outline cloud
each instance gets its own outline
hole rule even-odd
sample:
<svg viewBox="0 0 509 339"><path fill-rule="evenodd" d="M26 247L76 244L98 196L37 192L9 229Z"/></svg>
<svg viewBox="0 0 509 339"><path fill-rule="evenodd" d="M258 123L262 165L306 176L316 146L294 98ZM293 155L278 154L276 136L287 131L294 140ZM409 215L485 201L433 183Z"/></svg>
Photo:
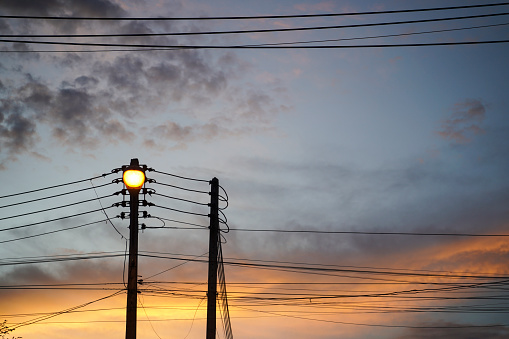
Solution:
<svg viewBox="0 0 509 339"><path fill-rule="evenodd" d="M9 87L10 95L3 98L1 104L0 137L4 147L12 155L29 151L38 137L37 130L37 125L43 123L50 127L55 138L71 146L77 145L95 147L96 143L95 139L100 135L106 140L126 139L132 136L122 123L112 117L113 112L108 107L109 98L106 93L99 91L92 92L88 90L97 83L97 79L85 76L80 76L73 81L78 87L65 82L63 87L54 89L33 78L30 74L26 76L27 82L19 87Z"/></svg>
<svg viewBox="0 0 509 339"><path fill-rule="evenodd" d="M311 12L333 12L336 6L336 4L332 1L323 1L321 2L311 4L307 3L296 4L295 3L294 8L302 12L308 13Z"/></svg>
<svg viewBox="0 0 509 339"><path fill-rule="evenodd" d="M432 328L412 328L405 330L404 334L395 338L398 339L408 338L419 339L439 339L443 338L467 339L481 338L500 339L507 338L509 335L509 327L502 326L498 327L468 327L468 325L442 321L430 324L423 324L423 326L429 326ZM436 325L436 329L432 327Z"/></svg>
<svg viewBox="0 0 509 339"><path fill-rule="evenodd" d="M135 131L145 130L150 134L143 138L145 145L151 145L159 149L170 148L185 148L190 143L270 131L277 115L288 110L288 105L283 104L285 88L279 79L261 88L247 76L256 70L242 61L231 51L213 51L182 50L174 51L129 52L101 54L72 52L55 54L43 53L24 53L21 59L10 54L2 61L0 95L2 102L2 118L0 122L3 159L24 153L44 155L43 151L34 149L36 140L60 143L69 150L92 150L102 145L114 143L118 140L136 141ZM149 32L165 30L184 31L188 28L186 23L123 23L64 21L12 23L1 22L0 29L16 33L60 33ZM7 14L91 16L125 16L129 14L114 1L103 0L67 2L59 0L45 1L5 1L0 6ZM130 37L110 41L146 43L184 43L188 38L157 37L149 38ZM14 47L25 50L33 47L29 45Z"/></svg>
<svg viewBox="0 0 509 339"><path fill-rule="evenodd" d="M106 0L77 0L73 1L71 6L62 0L3 0L0 6L4 10L9 14L30 15L44 16L51 15L87 16L103 16L118 15L124 13L124 12L119 5L112 1Z"/></svg>
<svg viewBox="0 0 509 339"><path fill-rule="evenodd" d="M24 117L17 111L17 107L5 107L2 102L0 114L0 141L1 149L7 149L7 151L10 155L11 159L15 159L14 155L20 153L28 151L34 143L36 139L36 127L34 122ZM12 111L6 115L2 112L4 109Z"/></svg>
<svg viewBox="0 0 509 339"><path fill-rule="evenodd" d="M472 142L472 136L484 133L482 126L486 113L486 106L480 100L472 99L467 99L454 105L453 114L442 123L441 130L437 132L439 136L454 143L461 144Z"/></svg>

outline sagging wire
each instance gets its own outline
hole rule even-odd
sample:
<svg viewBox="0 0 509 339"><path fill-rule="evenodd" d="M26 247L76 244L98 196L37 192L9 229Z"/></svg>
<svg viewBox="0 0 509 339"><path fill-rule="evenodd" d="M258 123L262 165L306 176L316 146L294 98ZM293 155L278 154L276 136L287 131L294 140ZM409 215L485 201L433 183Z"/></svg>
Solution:
<svg viewBox="0 0 509 339"><path fill-rule="evenodd" d="M22 228L29 227L41 224L50 222L57 221L74 217L92 213L97 212L103 210L101 209L97 209L95 210L89 211L75 214L68 216L61 217L47 220L23 225L10 227L8 228L0 229L0 233L2 231L7 231ZM111 206L109 207L103 209L106 209L111 208L115 206Z"/></svg>
<svg viewBox="0 0 509 339"><path fill-rule="evenodd" d="M127 286L125 282L126 265L128 250L128 243L126 238L125 245L124 258L123 267L123 271L122 278L124 287L127 289Z"/></svg>
<svg viewBox="0 0 509 339"><path fill-rule="evenodd" d="M153 331L159 339L162 339L155 330L151 321L150 318L149 318L143 303L140 296L138 294L138 300L140 303L144 311L146 317L149 322L150 325Z"/></svg>
<svg viewBox="0 0 509 339"><path fill-rule="evenodd" d="M229 198L227 193L225 189L220 185L219 186L224 193L225 197L219 195L219 200L226 203L226 206L218 209L221 210L225 210L229 205Z"/></svg>
<svg viewBox="0 0 509 339"><path fill-rule="evenodd" d="M218 268L217 275L218 273L219 293L219 308L221 316L223 323L223 327L225 334L225 339L233 339L233 333L231 327L231 321L229 313L228 300L227 296L225 276L224 267L224 261L222 251L222 244L219 240L218 247L218 254L217 258L218 264Z"/></svg>
<svg viewBox="0 0 509 339"><path fill-rule="evenodd" d="M207 206L209 204L207 203L203 203L194 201L181 198L170 196L158 193L156 193L155 191L150 194L152 194L160 196L171 199L187 202L199 205Z"/></svg>
<svg viewBox="0 0 509 339"><path fill-rule="evenodd" d="M88 187L88 188L81 189L64 193L54 195L30 200L23 201L2 206L0 206L0 208L3 208L15 206L28 203L37 202L43 200L45 200L58 197L75 193L81 192L92 189L92 187ZM113 183L107 183L95 187L97 187L97 188L106 186L111 184Z"/></svg>
<svg viewBox="0 0 509 339"><path fill-rule="evenodd" d="M154 179L152 179L153 181L153 183L157 184L174 188L191 192L206 194L209 194L209 192L207 191L198 190L190 189L179 186L163 183L158 182Z"/></svg>
<svg viewBox="0 0 509 339"><path fill-rule="evenodd" d="M219 222L220 223L225 225L226 226L226 230L224 229L218 229L223 233L229 233L230 229L230 228L227 222L227 218L223 211L219 209L218 211L221 213L224 218L225 219L218 218Z"/></svg>
<svg viewBox="0 0 509 339"><path fill-rule="evenodd" d="M1 241L0 240L0 244L5 243L22 240L24 240L36 237L45 235L52 234L65 231L79 228L96 224L103 222L108 222L107 218L102 220L88 223L76 226L66 228L62 229L35 234L18 238Z"/></svg>
<svg viewBox="0 0 509 339"><path fill-rule="evenodd" d="M181 179L195 181L200 182L204 182L208 183L210 181L208 180L201 179L186 177L174 174L164 172L155 170L151 168L149 168L148 171L152 171L156 173L162 174L174 177Z"/></svg>
<svg viewBox="0 0 509 339"><path fill-rule="evenodd" d="M156 217L148 215L150 216L148 217L156 218L162 221L167 221L182 224L191 226L195 226L199 228L206 229L209 227L207 226L201 225L188 222L181 221L172 219L169 219L161 217ZM171 227L166 226L163 228L169 228ZM150 228L152 227L148 227L146 228Z"/></svg>
<svg viewBox="0 0 509 339"><path fill-rule="evenodd" d="M169 210L176 212L192 215L200 216L204 217L208 217L208 214L199 213L186 211L178 209L176 209L159 205L153 204L149 205L152 206L157 207Z"/></svg>
<svg viewBox="0 0 509 339"><path fill-rule="evenodd" d="M68 204L55 207L48 208L40 210L29 212L24 213L16 215L0 218L0 220L5 220L34 214L46 212L62 208L73 206L84 203L90 202L98 199L100 197L81 201ZM100 198L105 198L109 196L107 195Z"/></svg>
<svg viewBox="0 0 509 339"><path fill-rule="evenodd" d="M101 175L86 179L76 181L68 183L51 186L50 186L43 188L32 190L8 195L0 196L0 199L3 198L11 197L26 194L32 193L49 189L61 187L65 186L84 182L108 176L109 175L113 173L107 173Z"/></svg>
<svg viewBox="0 0 509 339"><path fill-rule="evenodd" d="M93 179L90 179L90 183L96 195L98 201L100 205L102 211L111 225L114 229L121 237L121 239L125 239L127 244L127 239L115 226L112 222L110 218L107 214L102 204L101 199L98 195L96 188L93 183L92 180Z"/></svg>
<svg viewBox="0 0 509 339"><path fill-rule="evenodd" d="M190 328L188 332L184 338L185 339L188 337L193 327L197 312L202 303L207 297L206 296L201 298L199 303L195 310L195 311L192 322Z"/></svg>
<svg viewBox="0 0 509 339"><path fill-rule="evenodd" d="M196 259L204 256L208 254L210 252L206 252L200 255L196 256L195 256L188 260L184 261L184 262L172 267L160 272L150 276L144 279L146 280L154 277L181 266L190 262Z"/></svg>
<svg viewBox="0 0 509 339"><path fill-rule="evenodd" d="M107 296L100 298L94 300L80 305L76 306L60 311L52 313L48 315L43 316L33 319L20 323L17 324L11 327L11 328L15 329L19 327L30 325L55 317L62 314L70 313L73 311L77 310L77 309L85 307L93 303L107 299L118 295L124 292L123 288L122 290L117 291Z"/></svg>

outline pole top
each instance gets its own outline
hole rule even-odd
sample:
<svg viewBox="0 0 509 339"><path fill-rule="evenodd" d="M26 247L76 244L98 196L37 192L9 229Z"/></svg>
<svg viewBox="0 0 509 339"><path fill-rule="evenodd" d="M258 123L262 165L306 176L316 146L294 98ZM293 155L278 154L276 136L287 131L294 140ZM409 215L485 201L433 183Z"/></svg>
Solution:
<svg viewBox="0 0 509 339"><path fill-rule="evenodd" d="M131 158L130 166L137 167L139 167L139 162L138 158L133 158L132 160Z"/></svg>

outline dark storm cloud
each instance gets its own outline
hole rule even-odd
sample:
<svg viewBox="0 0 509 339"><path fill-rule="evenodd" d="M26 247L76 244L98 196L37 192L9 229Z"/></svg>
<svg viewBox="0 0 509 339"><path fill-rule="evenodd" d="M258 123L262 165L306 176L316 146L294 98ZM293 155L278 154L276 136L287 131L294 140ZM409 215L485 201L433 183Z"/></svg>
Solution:
<svg viewBox="0 0 509 339"><path fill-rule="evenodd" d="M5 14L18 15L34 15L38 16L57 15L82 16L103 16L118 15L125 12L114 2L106 0L74 0L71 2L67 2L63 0L4 0L0 3L0 7L4 10Z"/></svg>
<svg viewBox="0 0 509 339"><path fill-rule="evenodd" d="M398 339L408 338L417 339L448 339L452 338L457 339L476 339L480 338L501 339L509 337L509 327L502 326L498 327L484 327L486 328L478 327L467 327L461 328L462 324L448 322L442 321L444 322L438 322L434 324L423 324L423 326L430 326L431 328L412 328L405 330L404 334L395 338ZM442 328L447 326L454 327L461 327L459 328ZM434 326L438 328L432 328Z"/></svg>
<svg viewBox="0 0 509 339"><path fill-rule="evenodd" d="M42 16L47 15L53 11L61 7L63 3L59 0L20 0L5 0L1 2L0 7L8 13L13 14L38 15Z"/></svg>
<svg viewBox="0 0 509 339"><path fill-rule="evenodd" d="M132 55L125 56L119 57L112 63L96 63L94 73L98 76L104 77L107 79L108 85L113 87L118 90L126 92L131 95L138 95L144 89L146 89L146 85L143 80L144 76L144 67L142 59Z"/></svg>
<svg viewBox="0 0 509 339"><path fill-rule="evenodd" d="M16 108L8 107L6 110L12 111L6 115L3 112L6 107L3 103L0 109L0 141L1 149L7 149L11 156L18 153L26 152L33 144L36 138L36 127L33 121L22 116L22 113L16 112Z"/></svg>
<svg viewBox="0 0 509 339"><path fill-rule="evenodd" d="M77 0L73 1L57 0L6 0L0 2L0 9L5 15L51 16L89 16L93 17L110 16L124 16L126 13L120 6L113 1L105 0ZM109 24L97 23L97 22L67 20L22 20L7 20L2 30L14 34L41 34L45 32L49 34L68 34L75 33L81 27L86 27L91 30L94 27L103 27ZM39 55L35 53L30 53L22 57L29 58ZM14 44L13 43L12 50L24 50Z"/></svg>
<svg viewBox="0 0 509 339"><path fill-rule="evenodd" d="M112 117L112 112L107 108L108 98L106 94L99 92L90 93L88 88L93 88L99 81L93 77L83 76L78 77L72 82L80 86L53 89L28 75L27 82L22 86L9 88L10 96L1 100L0 138L4 149L12 155L28 151L38 137L37 130L37 123L45 123L49 125L57 139L70 145L93 146L95 137L99 134L104 138L126 138L132 136L121 123Z"/></svg>
<svg viewBox="0 0 509 339"><path fill-rule="evenodd" d="M222 137L264 132L270 129L274 117L284 109L274 97L275 93L272 88L257 89L243 79L248 68L231 52L214 53L194 50L156 51L148 53L127 52L119 54L85 54L74 52L53 54L25 53L15 59L11 54L6 60L10 67L4 69L11 81L3 86L9 89L0 93L3 102L2 139L4 149L12 154L27 152L39 136L39 123L49 127L54 138L68 147L92 148L119 139L135 139L129 129L144 129L148 133L144 144L165 148L184 148L188 143ZM46 22L31 21L0 27L18 33L71 33L78 31L85 33L118 32L145 33L163 30L184 31L189 28L186 23L146 23L138 22L104 23L52 21ZM8 1L0 5L8 14L91 16L123 16L127 14L116 2L104 0L66 2L59 0L47 1ZM149 42L176 44L184 41L166 37L155 37ZM143 126L146 117L157 118L158 124L151 126ZM46 62L49 68L27 68L35 66L31 62ZM120 42L141 42L140 37L131 37ZM208 107L223 106L220 112L209 112ZM34 47L21 45L14 49L27 50ZM208 110L206 117L201 111L202 107Z"/></svg>

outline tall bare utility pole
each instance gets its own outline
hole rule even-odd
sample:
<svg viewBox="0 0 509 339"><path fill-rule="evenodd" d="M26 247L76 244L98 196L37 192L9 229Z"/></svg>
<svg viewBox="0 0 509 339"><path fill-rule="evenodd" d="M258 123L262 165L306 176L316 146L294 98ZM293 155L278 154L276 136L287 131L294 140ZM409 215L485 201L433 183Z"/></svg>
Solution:
<svg viewBox="0 0 509 339"><path fill-rule="evenodd" d="M215 339L216 335L216 307L217 285L218 252L219 230L219 182L217 178L213 178L211 182L210 224L209 253L208 281L207 304L207 318L206 339Z"/></svg>

